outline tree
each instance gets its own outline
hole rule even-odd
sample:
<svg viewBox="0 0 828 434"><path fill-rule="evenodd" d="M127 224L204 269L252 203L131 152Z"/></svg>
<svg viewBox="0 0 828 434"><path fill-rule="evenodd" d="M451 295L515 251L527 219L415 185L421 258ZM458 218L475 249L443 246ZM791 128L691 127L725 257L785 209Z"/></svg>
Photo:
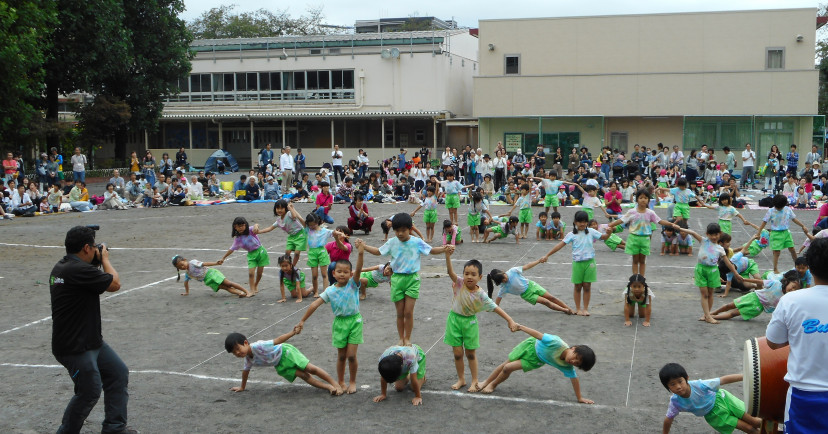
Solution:
<svg viewBox="0 0 828 434"><path fill-rule="evenodd" d="M266 9L261 9L251 12L234 13L235 5L223 5L206 11L188 24L188 28L196 39L250 38L295 35L328 34L341 32L342 30L323 26L324 15L321 7L308 9L307 13L297 18L292 18L286 10L279 10L272 12Z"/></svg>
<svg viewBox="0 0 828 434"><path fill-rule="evenodd" d="M828 40L826 37L828 30L825 26L817 30L816 55L817 68L819 71L818 107L818 113L822 115L828 115ZM817 16L828 16L828 4L820 4L818 11Z"/></svg>
<svg viewBox="0 0 828 434"><path fill-rule="evenodd" d="M132 116L129 105L117 97L100 95L95 98L93 102L80 108L78 115L79 119L78 126L81 141L92 147L101 145L114 139L116 131L127 127Z"/></svg>

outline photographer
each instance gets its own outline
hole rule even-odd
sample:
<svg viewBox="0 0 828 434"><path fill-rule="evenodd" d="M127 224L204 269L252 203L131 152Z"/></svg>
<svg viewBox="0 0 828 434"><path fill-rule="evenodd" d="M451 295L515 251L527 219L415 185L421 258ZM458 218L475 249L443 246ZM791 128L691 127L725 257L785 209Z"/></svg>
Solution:
<svg viewBox="0 0 828 434"><path fill-rule="evenodd" d="M101 430L105 433L128 433L137 432L127 427L128 369L112 348L103 341L101 329L100 296L104 291L113 292L120 290L120 280L117 272L110 263L108 250L104 245L95 245L95 229L76 225L67 232L65 240L66 255L54 267L50 276L50 288L53 324L52 337L52 351L57 361L66 368L74 384L74 395L65 410L58 433L78 433L104 389L105 393L105 414Z"/></svg>

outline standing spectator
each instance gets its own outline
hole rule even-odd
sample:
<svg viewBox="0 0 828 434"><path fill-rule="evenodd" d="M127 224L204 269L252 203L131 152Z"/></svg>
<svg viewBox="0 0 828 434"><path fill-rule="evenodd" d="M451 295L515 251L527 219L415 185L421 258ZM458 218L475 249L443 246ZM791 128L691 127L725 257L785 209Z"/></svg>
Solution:
<svg viewBox="0 0 828 434"><path fill-rule="evenodd" d="M40 158L37 162L35 170L37 175L41 190L47 190L50 186L49 182L48 169L48 157L45 152L40 154Z"/></svg>
<svg viewBox="0 0 828 434"><path fill-rule="evenodd" d="M535 159L535 168L534 168L536 172L545 166L546 155L544 151L543 145L539 144L536 149L535 153L533 155Z"/></svg>
<svg viewBox="0 0 828 434"><path fill-rule="evenodd" d="M553 164L552 169L557 172L557 179L559 180L563 179L563 169L564 159L561 148L557 147L555 153L552 157ZM538 166L537 155L537 151L535 155L535 171L539 170L542 166ZM542 147L541 150L542 153Z"/></svg>
<svg viewBox="0 0 828 434"><path fill-rule="evenodd" d="M515 154L512 158L511 162L512 162L513 173L516 177L524 167L524 165L526 162L526 158L522 151L523 150L518 149Z"/></svg>
<svg viewBox="0 0 828 434"><path fill-rule="evenodd" d="M725 146L723 150L725 154L725 166L728 173L733 174L733 172L736 167L736 160L734 155L731 151L729 147Z"/></svg>
<svg viewBox="0 0 828 434"><path fill-rule="evenodd" d="M431 149L424 145L419 152L420 156L424 163L427 162L431 163L430 162L429 157L431 153Z"/></svg>
<svg viewBox="0 0 828 434"><path fill-rule="evenodd" d="M150 186L154 186L156 179L155 171L156 169L156 161L152 155L151 151L147 150L145 157L143 159L142 163L144 178Z"/></svg>
<svg viewBox="0 0 828 434"><path fill-rule="evenodd" d="M811 165L814 163L819 163L821 158L821 155L819 154L817 146L812 146L812 151L806 154L806 159L805 164L807 165Z"/></svg>
<svg viewBox="0 0 828 434"><path fill-rule="evenodd" d="M611 164L613 160L611 149L608 147L604 147L598 157L598 161L600 164L600 170L603 175L604 179L609 179L611 170Z"/></svg>
<svg viewBox="0 0 828 434"><path fill-rule="evenodd" d="M339 183L340 176L343 180L345 176L344 169L342 164L343 158L343 153L339 149L339 145L334 145L334 149L331 154L332 158L332 166L334 174L334 179L335 183Z"/></svg>
<svg viewBox="0 0 828 434"><path fill-rule="evenodd" d="M22 152L18 151L15 154L15 159L18 165L18 179L17 177L18 184L23 183L24 178L26 178L25 170L24 161L22 157Z"/></svg>
<svg viewBox="0 0 828 434"><path fill-rule="evenodd" d="M102 425L102 432L137 433L127 426L128 381L129 369L115 352L102 338L100 296L104 292L117 292L120 288L120 280L117 272L111 264L106 246L96 247L94 230L81 226L75 226L68 231L64 242L66 254L54 267L49 278L52 314L52 352L58 362L66 368L74 385L75 394L65 410L58 432L77 433L83 428L84 422L97 402L103 389L105 394L104 419ZM91 264L98 260L102 269Z"/></svg>
<svg viewBox="0 0 828 434"><path fill-rule="evenodd" d="M685 176L689 183L695 182L699 175L698 168L699 170L699 164L697 156L697 152L694 148L690 153L686 160L685 169Z"/></svg>
<svg viewBox="0 0 828 434"><path fill-rule="evenodd" d="M168 178L172 176L173 173L174 163L170 158L168 153L162 153L162 158L159 164L159 172ZM117 191L117 186L116 189Z"/></svg>
<svg viewBox="0 0 828 434"><path fill-rule="evenodd" d="M297 154L294 158L295 168L296 174L297 172L297 177L301 178L305 172L306 163L305 162L305 156L302 152L302 148L297 148Z"/></svg>
<svg viewBox="0 0 828 434"><path fill-rule="evenodd" d="M119 169L114 169L113 176L109 179L109 183L114 186L114 190L119 196L124 197L125 193L125 183L124 179L120 175Z"/></svg>
<svg viewBox="0 0 828 434"><path fill-rule="evenodd" d="M779 170L779 158L776 152L772 151L768 155L765 171L765 185L764 190L775 194L779 187L777 183L777 174Z"/></svg>
<svg viewBox="0 0 828 434"><path fill-rule="evenodd" d="M483 154L482 160L478 166L478 172L482 180L488 175L493 182L494 178L494 165L489 154Z"/></svg>
<svg viewBox="0 0 828 434"><path fill-rule="evenodd" d="M679 169L683 169L684 163L684 157L683 153L678 146L673 146L673 151L670 155L669 162L670 167L678 167Z"/></svg>
<svg viewBox="0 0 828 434"><path fill-rule="evenodd" d="M500 192L502 187L506 185L506 178L507 158L503 150L499 149L496 151L494 161L493 161L495 177L494 184L495 182L495 191Z"/></svg>
<svg viewBox="0 0 828 434"><path fill-rule="evenodd" d="M293 159L290 153L291 148L288 146L283 149L283 152L280 156L280 168L282 172L282 185L283 191L288 192L293 184L293 173L295 168Z"/></svg>
<svg viewBox="0 0 828 434"><path fill-rule="evenodd" d="M259 156L259 170L261 173L265 173L267 166L273 164L274 157L274 153L271 143L267 143L265 149L262 150Z"/></svg>
<svg viewBox="0 0 828 434"><path fill-rule="evenodd" d="M56 154L51 154L47 163L46 170L47 168L48 181L49 185L58 184L62 178L62 172L60 172L60 166L56 159Z"/></svg>
<svg viewBox="0 0 828 434"><path fill-rule="evenodd" d="M796 176L799 158L799 154L798 154L796 145L792 144L790 148L790 152L786 156L787 167L786 171L789 175Z"/></svg>
<svg viewBox="0 0 828 434"><path fill-rule="evenodd" d="M360 148L358 152L359 153L358 158L358 175L360 179L365 178L370 162L368 157L364 150Z"/></svg>
<svg viewBox="0 0 828 434"><path fill-rule="evenodd" d="M751 144L747 142L745 149L742 153L743 167L741 181L741 187L744 188L750 179L750 184L751 188L755 182L754 168L755 164L756 157L755 153L751 148Z"/></svg>
<svg viewBox="0 0 828 434"><path fill-rule="evenodd" d="M71 161L73 168L74 181L80 181L85 182L85 178L86 164L88 164L86 156L81 154L81 151L79 147L74 148L74 154L71 158Z"/></svg>
<svg viewBox="0 0 828 434"><path fill-rule="evenodd" d="M58 165L58 169L56 173L59 180L64 180L63 168L63 164L64 160L63 155L58 153L56 147L52 147L50 151L50 155L53 156Z"/></svg>
<svg viewBox="0 0 828 434"><path fill-rule="evenodd" d="M135 174L138 175L141 173L140 162L139 157L138 159L137 154L134 150L131 154L130 159L130 172Z"/></svg>
<svg viewBox="0 0 828 434"><path fill-rule="evenodd" d="M639 144L635 144L633 153L631 155L631 160L639 167L639 171L643 173L644 166L644 162L646 158L646 153L642 152L641 148Z"/></svg>
<svg viewBox="0 0 828 434"><path fill-rule="evenodd" d="M579 161L580 159L580 165L588 169L592 166L592 161L591 153L589 152L587 147L582 147L580 150Z"/></svg>
<svg viewBox="0 0 828 434"><path fill-rule="evenodd" d="M452 153L451 148L447 146L442 154L441 159L441 164L443 171L447 171L452 165Z"/></svg>
<svg viewBox="0 0 828 434"><path fill-rule="evenodd" d="M427 170L422 167L424 163L420 162L412 169L412 175L414 179L414 187L415 191L419 192L424 186L425 188L425 183L428 179L428 175Z"/></svg>
<svg viewBox="0 0 828 434"><path fill-rule="evenodd" d="M175 161L176 169L180 169L183 171L187 170L188 166L187 155L184 147L181 147L175 155Z"/></svg>
<svg viewBox="0 0 828 434"><path fill-rule="evenodd" d="M398 157L398 169L401 171L405 169L406 167L406 158L407 150L403 148L400 148L400 151Z"/></svg>

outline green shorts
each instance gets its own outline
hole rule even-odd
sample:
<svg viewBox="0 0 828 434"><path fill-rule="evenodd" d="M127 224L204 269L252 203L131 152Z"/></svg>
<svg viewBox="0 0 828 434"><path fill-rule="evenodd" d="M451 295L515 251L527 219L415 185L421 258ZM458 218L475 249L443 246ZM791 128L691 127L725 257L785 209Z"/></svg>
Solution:
<svg viewBox="0 0 828 434"><path fill-rule="evenodd" d="M750 259L748 259L748 266L740 275L744 278L752 278L753 274L758 274L759 272L758 266L754 260Z"/></svg>
<svg viewBox="0 0 828 434"><path fill-rule="evenodd" d="M308 358L294 346L287 343L282 343L282 354L279 363L275 367L278 374L287 380L292 383L296 377L296 370L305 370L309 362Z"/></svg>
<svg viewBox="0 0 828 434"><path fill-rule="evenodd" d="M447 194L445 197L445 204L446 208L450 209L454 209L459 208L460 205L459 194L455 193L456 194Z"/></svg>
<svg viewBox="0 0 828 434"><path fill-rule="evenodd" d="M751 292L734 300L734 304L739 312L743 320L749 320L761 314L764 310L764 308L755 292Z"/></svg>
<svg viewBox="0 0 828 434"><path fill-rule="evenodd" d="M426 209L423 215L423 219L424 223L436 223L438 218L437 211L433 209L432 210Z"/></svg>
<svg viewBox="0 0 828 434"><path fill-rule="evenodd" d="M594 258L591 259L582 261L574 261L572 264L572 271L571 282L574 284L597 282L597 270Z"/></svg>
<svg viewBox="0 0 828 434"><path fill-rule="evenodd" d="M390 286L391 284L391 301L395 303L404 299L406 296L415 299L419 298L420 281L420 277L418 273L410 273L406 274L400 273L394 273L391 277Z"/></svg>
<svg viewBox="0 0 828 434"><path fill-rule="evenodd" d="M732 234L732 220L726 220L720 219L719 218L718 223L721 229L722 233Z"/></svg>
<svg viewBox="0 0 828 434"><path fill-rule="evenodd" d="M264 246L260 246L259 248L253 251L247 253L248 268L255 268L262 267L266 266L270 264L268 254Z"/></svg>
<svg viewBox="0 0 828 434"><path fill-rule="evenodd" d="M674 207L673 213L673 217L681 216L685 220L689 219L690 213L690 209L689 204L685 203L676 203Z"/></svg>
<svg viewBox="0 0 828 434"><path fill-rule="evenodd" d="M748 254L750 257L754 257L758 255L761 251L763 249L759 243L755 240L750 243L748 250Z"/></svg>
<svg viewBox="0 0 828 434"><path fill-rule="evenodd" d="M538 357L535 348L535 344L538 340L533 337L529 337L516 346L508 355L508 361L514 361L519 360L523 371L527 372L541 367L545 364Z"/></svg>
<svg viewBox="0 0 828 434"><path fill-rule="evenodd" d="M361 344L364 342L363 337L363 319L360 313L343 317L339 316L335 316L332 326L332 345L336 348L344 348L349 344Z"/></svg>
<svg viewBox="0 0 828 434"><path fill-rule="evenodd" d="M290 291L296 291L296 280L292 280L287 278L283 278L283 282L286 288ZM300 270L296 270L299 274L299 280L298 278L300 288L305 288L305 277L306 277L304 272Z"/></svg>
<svg viewBox="0 0 828 434"><path fill-rule="evenodd" d="M518 217L519 219L519 223L524 223L528 224L532 222L532 212L531 208L527 208L523 209L520 209Z"/></svg>
<svg viewBox="0 0 828 434"><path fill-rule="evenodd" d="M630 234L626 240L625 253L632 255L636 255L638 254L649 255L650 253L650 247L651 239L649 236Z"/></svg>
<svg viewBox="0 0 828 434"><path fill-rule="evenodd" d="M527 289L521 294L521 298L533 305L537 304L537 299L547 293L547 291L534 281L529 281Z"/></svg>
<svg viewBox="0 0 828 434"><path fill-rule="evenodd" d="M729 392L729 391L722 389L718 389L713 408L704 417L708 424L717 431L721 433L729 434L733 432L742 416L744 416L746 408L744 403Z"/></svg>
<svg viewBox="0 0 828 434"><path fill-rule="evenodd" d="M375 288L379 286L379 284L375 281L373 277L373 273L371 271L367 271L365 272L361 272L360 275L360 279L366 279L366 288Z"/></svg>
<svg viewBox="0 0 828 434"><path fill-rule="evenodd" d="M203 280L203 283L207 286L213 289L214 293L218 291L219 287L225 280L225 276L219 271L211 268L207 270L207 271Z"/></svg>
<svg viewBox="0 0 828 434"><path fill-rule="evenodd" d="M415 349L417 349L418 357L418 369L416 375L418 380L423 380L426 375L426 356L421 347L415 344L412 344ZM412 373L403 373L399 378L399 380L403 380L409 377Z"/></svg>
<svg viewBox="0 0 828 434"><path fill-rule="evenodd" d="M594 215L593 208L582 207L582 211L586 212L588 214L588 218L590 221L594 219Z"/></svg>
<svg viewBox="0 0 828 434"><path fill-rule="evenodd" d="M471 227L479 226L481 223L481 217L480 213L475 214L469 213L467 216L467 224Z"/></svg>
<svg viewBox="0 0 828 434"><path fill-rule="evenodd" d="M497 224L497 225L491 227L491 232L497 235L495 237L494 239L503 238L505 238L509 235L505 233L504 232L501 226L501 225Z"/></svg>
<svg viewBox="0 0 828 434"><path fill-rule="evenodd" d="M307 250L307 240L305 232L302 231L295 234L292 234L287 237L286 248L287 251L302 251Z"/></svg>
<svg viewBox="0 0 828 434"><path fill-rule="evenodd" d="M468 316L460 315L453 311L450 311L446 321L445 333L443 342L453 347L464 347L465 349L472 350L479 348L479 329L476 315Z"/></svg>
<svg viewBox="0 0 828 434"><path fill-rule="evenodd" d="M560 206L560 204L559 199L556 194L551 194L547 193L544 200L544 206L547 208L552 207L556 207Z"/></svg>
<svg viewBox="0 0 828 434"><path fill-rule="evenodd" d="M794 247L794 245L791 234L789 230L771 230L770 233L770 247L772 251L780 251L784 249Z"/></svg>
<svg viewBox="0 0 828 434"><path fill-rule="evenodd" d="M612 250L615 251L619 244L623 242L623 239L616 234L614 232L611 236L604 241L607 246Z"/></svg>
<svg viewBox="0 0 828 434"><path fill-rule="evenodd" d="M308 255L307 264L309 267L326 266L331 263L330 257L325 247L321 246L308 249L307 257Z"/></svg>
<svg viewBox="0 0 828 434"><path fill-rule="evenodd" d="M694 284L700 288L719 288L721 285L720 275L718 267L714 265L708 265L697 263L694 274Z"/></svg>

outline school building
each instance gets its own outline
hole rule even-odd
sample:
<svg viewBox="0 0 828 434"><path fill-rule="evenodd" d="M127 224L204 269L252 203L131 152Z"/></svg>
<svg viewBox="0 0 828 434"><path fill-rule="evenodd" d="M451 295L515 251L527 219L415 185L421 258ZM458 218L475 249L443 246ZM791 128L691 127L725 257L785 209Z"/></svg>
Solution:
<svg viewBox="0 0 828 434"><path fill-rule="evenodd" d="M678 145L686 151L706 145L720 151L725 145L740 153L746 143L752 143L761 163L774 143L785 153L791 144L798 144L802 159L815 141L822 148L824 119L817 114L818 70L814 67L816 29L826 21L818 21L816 8L610 16L482 20L479 24L480 72L474 79L474 115L479 118L479 145L489 152L500 140L509 148L534 152L538 142L553 152L559 146L567 156L573 146L586 146L594 153L604 146L630 151L636 143L650 148L660 142L669 146Z"/></svg>

